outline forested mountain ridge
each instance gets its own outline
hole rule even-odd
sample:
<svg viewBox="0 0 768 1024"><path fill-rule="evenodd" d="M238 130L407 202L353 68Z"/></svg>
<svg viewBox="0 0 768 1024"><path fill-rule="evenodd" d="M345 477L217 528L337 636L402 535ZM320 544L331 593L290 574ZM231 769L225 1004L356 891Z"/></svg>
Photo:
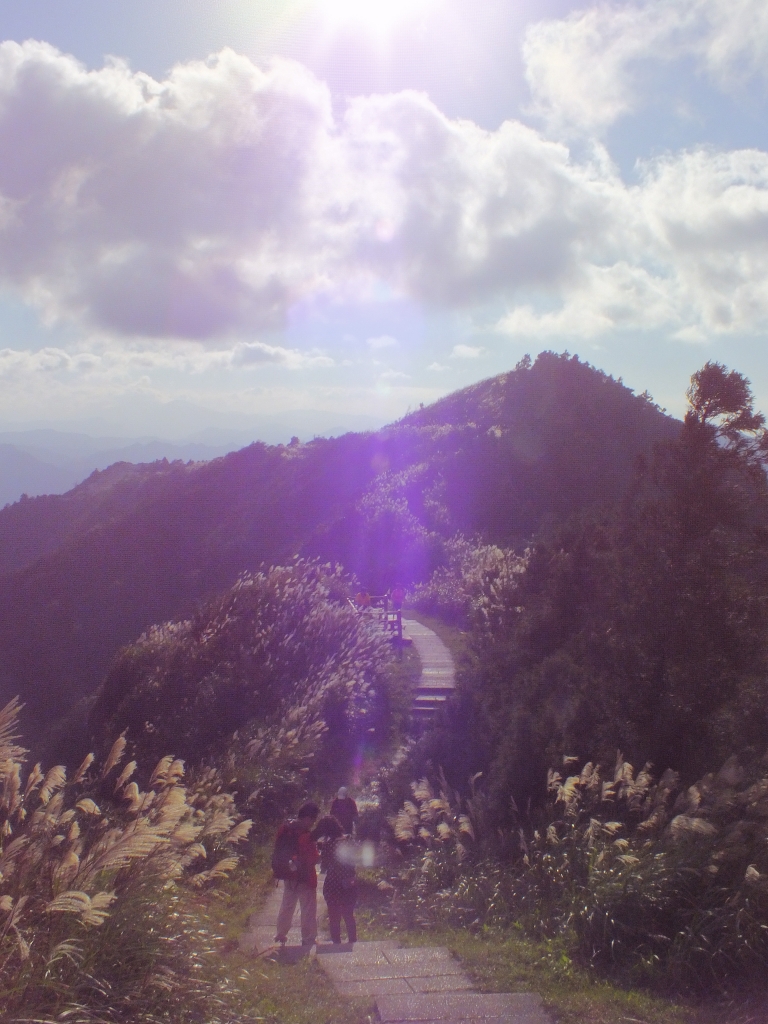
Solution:
<svg viewBox="0 0 768 1024"><path fill-rule="evenodd" d="M638 457L680 428L649 401L575 358L548 353L505 374L462 391L381 431L287 446L256 444L209 463L111 467L63 496L27 500L0 511L0 565L7 569L0 581L0 700L19 693L27 704L25 734L33 742L43 722L60 721L76 702L94 693L116 651L153 623L188 614L197 601L232 584L240 572L305 554L339 561L372 589L422 578L441 560L441 541L460 531L497 543L522 545L548 524L574 514L615 505L624 495Z"/></svg>
<svg viewBox="0 0 768 1024"><path fill-rule="evenodd" d="M53 494L24 498L0 510L0 576L23 569L42 556L51 554L68 542L131 512L141 503L149 500L169 483L169 478L176 481L193 471L198 464L161 461L141 465L120 461L102 471L96 470L84 481L63 494Z"/></svg>

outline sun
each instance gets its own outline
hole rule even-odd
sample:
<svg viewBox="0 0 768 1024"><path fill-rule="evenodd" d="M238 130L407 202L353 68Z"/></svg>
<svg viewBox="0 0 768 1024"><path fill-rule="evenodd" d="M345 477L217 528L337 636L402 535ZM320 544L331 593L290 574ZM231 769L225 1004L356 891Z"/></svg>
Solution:
<svg viewBox="0 0 768 1024"><path fill-rule="evenodd" d="M325 21L335 28L353 28L364 31L372 36L383 37L388 35L405 24L423 16L438 0L317 0L316 7Z"/></svg>

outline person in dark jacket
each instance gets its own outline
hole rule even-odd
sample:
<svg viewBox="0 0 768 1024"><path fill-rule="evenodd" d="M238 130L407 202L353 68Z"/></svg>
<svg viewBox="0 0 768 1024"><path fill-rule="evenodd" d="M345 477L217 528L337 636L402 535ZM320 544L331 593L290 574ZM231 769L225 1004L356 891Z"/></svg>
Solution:
<svg viewBox="0 0 768 1024"><path fill-rule="evenodd" d="M318 805L310 801L301 806L295 820L284 823L278 832L278 837L288 830L295 831L297 853L295 877L285 879L282 903L278 914L276 930L276 942L285 945L291 925L297 902L300 904L302 945L313 945L316 939L317 931L316 904L317 877L316 865L320 858L311 830L319 814Z"/></svg>
<svg viewBox="0 0 768 1024"><path fill-rule="evenodd" d="M333 801L331 805L330 814L337 819L346 835L352 835L358 818L358 809L355 800L348 795L347 788L342 786L338 791L337 796Z"/></svg>
<svg viewBox="0 0 768 1024"><path fill-rule="evenodd" d="M344 836L341 825L335 817L329 816L321 819L312 835L323 840L323 860L326 870L323 892L327 907L331 940L335 944L341 944L341 922L343 918L346 929L348 944L357 941L356 923L354 913L357 893L356 876L352 845Z"/></svg>

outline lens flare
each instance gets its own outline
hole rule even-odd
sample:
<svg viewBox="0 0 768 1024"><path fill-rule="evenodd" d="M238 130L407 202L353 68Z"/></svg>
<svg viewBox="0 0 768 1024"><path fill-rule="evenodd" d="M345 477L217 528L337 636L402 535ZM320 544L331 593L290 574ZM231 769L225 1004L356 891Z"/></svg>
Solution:
<svg viewBox="0 0 768 1024"><path fill-rule="evenodd" d="M379 37L386 36L407 23L417 19L427 13L429 9L435 5L436 0L317 0L317 9L325 20L336 28L354 28Z"/></svg>

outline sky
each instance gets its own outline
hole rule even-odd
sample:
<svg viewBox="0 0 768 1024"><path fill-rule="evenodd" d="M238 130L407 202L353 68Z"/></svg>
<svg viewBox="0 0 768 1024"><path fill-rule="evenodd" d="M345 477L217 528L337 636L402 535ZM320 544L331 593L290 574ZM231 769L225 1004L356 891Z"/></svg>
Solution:
<svg viewBox="0 0 768 1024"><path fill-rule="evenodd" d="M545 0L132 0L129 5L83 0L0 0L0 428L68 427L113 434L192 434L197 427L245 427L258 418L295 413L303 424L378 425L469 384L514 367L523 354L567 349L681 416L689 375L712 358L750 377L758 406L768 412L768 4L763 0L663 0L595 3Z"/></svg>

